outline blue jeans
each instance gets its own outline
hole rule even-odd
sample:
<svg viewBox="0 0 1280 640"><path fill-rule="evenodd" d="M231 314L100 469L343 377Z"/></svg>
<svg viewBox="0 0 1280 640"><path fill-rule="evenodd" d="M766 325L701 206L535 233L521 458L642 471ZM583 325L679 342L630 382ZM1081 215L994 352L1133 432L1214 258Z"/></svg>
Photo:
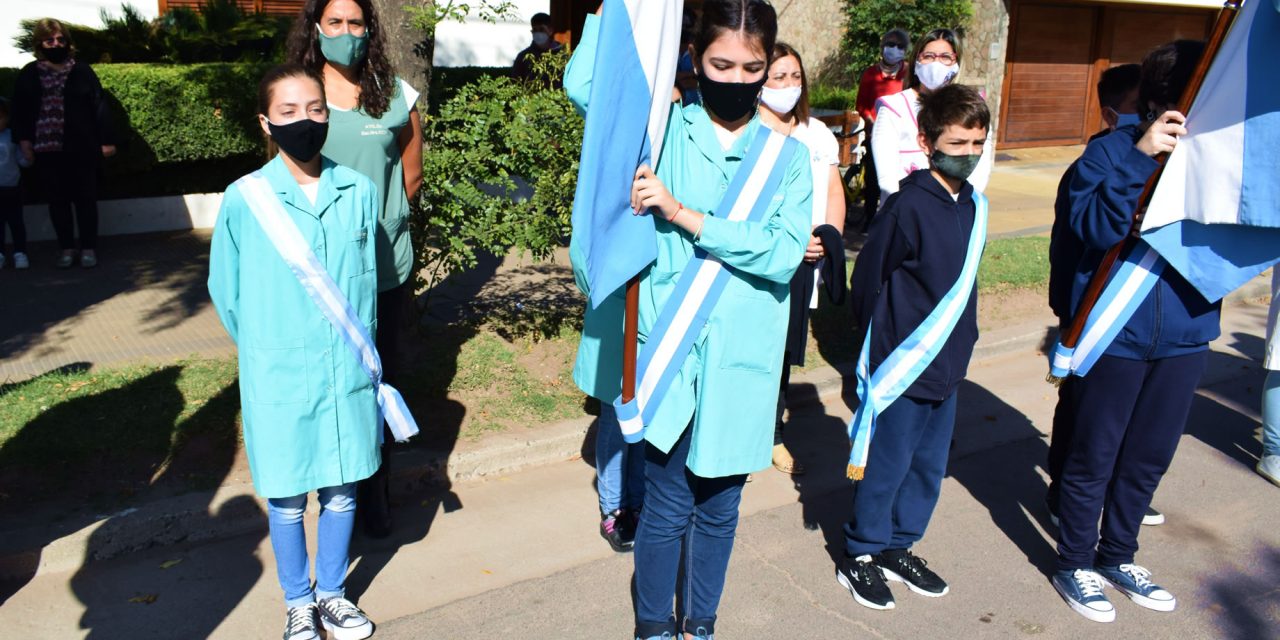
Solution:
<svg viewBox="0 0 1280 640"><path fill-rule="evenodd" d="M348 551L353 529L355 512L355 482L342 485L318 489L318 498L321 508L318 528L317 555L315 564L316 584L314 590L311 585L308 556L303 521L307 500L307 494L286 498L268 499L268 516L271 541L276 560L278 578L285 595L285 605L290 608L333 597L342 597L349 559Z"/></svg>
<svg viewBox="0 0 1280 640"><path fill-rule="evenodd" d="M738 511L745 474L710 479L697 476L686 468L692 429L690 425L668 454L646 444L646 484L645 503L634 547L635 578L636 635L645 638L676 630L673 609L678 575L682 573L681 616L687 629L695 629L700 626L709 632L713 630L738 521Z"/></svg>
<svg viewBox="0 0 1280 640"><path fill-rule="evenodd" d="M1268 371L1264 384L1263 403L1263 428L1262 435L1263 455L1280 455L1280 371Z"/></svg>
<svg viewBox="0 0 1280 640"><path fill-rule="evenodd" d="M946 467L956 415L956 392L937 402L899 396L877 419L877 427L872 437L865 477L854 485L853 520L844 526L846 555L853 557L909 548L923 537L937 503Z"/></svg>
<svg viewBox="0 0 1280 640"><path fill-rule="evenodd" d="M615 408L609 402L602 402L600 415L597 422L596 448L595 452L598 494L602 514L609 514L619 509L636 509L643 506L645 473L644 443L628 444L624 441Z"/></svg>

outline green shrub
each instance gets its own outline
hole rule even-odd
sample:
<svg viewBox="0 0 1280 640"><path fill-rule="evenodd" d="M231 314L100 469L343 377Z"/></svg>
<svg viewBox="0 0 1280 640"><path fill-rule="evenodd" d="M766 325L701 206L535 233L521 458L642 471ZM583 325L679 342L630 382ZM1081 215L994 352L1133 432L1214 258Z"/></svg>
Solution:
<svg viewBox="0 0 1280 640"><path fill-rule="evenodd" d="M809 97L810 107L818 109L851 110L855 108L857 88L844 88L812 83L809 90Z"/></svg>
<svg viewBox="0 0 1280 640"><path fill-rule="evenodd" d="M515 81L506 77L485 77L458 90L453 98L439 105L439 113L427 122L421 207L414 213L413 226L421 263L427 267L424 279L429 286L450 273L475 265L477 251L501 256L513 247L529 252L537 259L547 258L568 234L584 124L561 90ZM542 57L562 69L568 55Z"/></svg>
<svg viewBox="0 0 1280 640"><path fill-rule="evenodd" d="M439 106L453 98L464 86L469 85L483 78L505 77L510 75L510 67L460 66L462 67L439 67L433 68L428 96L428 107L431 114L439 113Z"/></svg>
<svg viewBox="0 0 1280 640"><path fill-rule="evenodd" d="M844 0L848 27L842 45L850 57L849 73L858 74L880 58L880 39L884 33L893 28L904 28L915 39L936 28L952 28L966 25L973 14L971 0Z"/></svg>

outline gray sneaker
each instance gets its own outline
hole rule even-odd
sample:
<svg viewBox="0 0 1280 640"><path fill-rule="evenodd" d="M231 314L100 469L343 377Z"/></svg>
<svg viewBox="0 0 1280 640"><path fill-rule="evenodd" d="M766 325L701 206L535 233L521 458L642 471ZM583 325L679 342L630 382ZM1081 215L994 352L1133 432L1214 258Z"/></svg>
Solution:
<svg viewBox="0 0 1280 640"><path fill-rule="evenodd" d="M354 604L342 597L322 599L318 604L321 622L332 640L362 640L373 634L373 624L364 613Z"/></svg>
<svg viewBox="0 0 1280 640"><path fill-rule="evenodd" d="M288 609L286 623L286 627L282 640L320 640L317 622L317 605L313 603L304 605Z"/></svg>
<svg viewBox="0 0 1280 640"><path fill-rule="evenodd" d="M1263 455L1256 467L1256 471L1262 476L1275 485L1280 486L1280 454Z"/></svg>

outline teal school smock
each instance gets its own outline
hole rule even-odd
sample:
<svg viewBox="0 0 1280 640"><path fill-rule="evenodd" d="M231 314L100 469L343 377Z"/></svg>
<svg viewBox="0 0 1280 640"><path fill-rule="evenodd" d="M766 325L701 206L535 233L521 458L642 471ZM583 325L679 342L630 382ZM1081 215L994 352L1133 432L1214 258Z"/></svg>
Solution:
<svg viewBox="0 0 1280 640"><path fill-rule="evenodd" d="M244 439L255 489L264 498L285 498L370 477L380 464L377 435L380 425L375 389L354 355L303 288L254 217L235 184L225 192L212 239L208 288L218 315L237 347ZM367 178L324 157L316 204L313 208L279 156L261 169L299 230L373 336L376 332L376 270L373 238L377 230L377 189Z"/></svg>
<svg viewBox="0 0 1280 640"><path fill-rule="evenodd" d="M772 437L788 319L789 282L802 261L810 232L812 181L807 152L795 154L761 222L730 222L718 216L717 209L754 135L764 126L754 117L728 152L721 147L707 113L698 105L682 108L673 104L656 175L685 207L707 213L699 240L656 216L658 259L641 274L638 335L643 344L697 245L732 267L732 277L646 431L645 440L667 453L687 428L693 429L687 468L701 478L751 473L771 464ZM586 113L598 35L598 17L588 16L583 37L566 71L564 87L579 111ZM600 340L594 362L621 358L621 337L615 343ZM580 354L575 378L580 384L593 376Z"/></svg>
<svg viewBox="0 0 1280 640"><path fill-rule="evenodd" d="M377 241L378 291L386 291L405 283L411 274L414 258L408 223L410 207L404 188L402 153L397 140L403 130L410 125L410 116L419 94L409 85L397 77L397 89L390 99L388 110L379 118L374 118L360 109L345 110L329 105L330 115L328 134L321 153L341 165L354 169L372 180L377 187L379 195L379 230Z"/></svg>

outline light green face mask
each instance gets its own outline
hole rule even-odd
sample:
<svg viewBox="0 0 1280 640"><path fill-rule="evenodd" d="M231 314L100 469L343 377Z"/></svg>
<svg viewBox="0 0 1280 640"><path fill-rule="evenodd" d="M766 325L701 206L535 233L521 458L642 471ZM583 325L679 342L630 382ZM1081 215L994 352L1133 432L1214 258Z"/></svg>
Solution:
<svg viewBox="0 0 1280 640"><path fill-rule="evenodd" d="M976 168L981 158L981 154L950 155L936 149L930 157L931 164L940 174L960 180L966 180Z"/></svg>
<svg viewBox="0 0 1280 640"><path fill-rule="evenodd" d="M358 37L348 33L344 33L337 36L328 36L317 26L321 51L325 59L334 64L345 67L353 66L363 60L366 54L368 39L366 34Z"/></svg>

